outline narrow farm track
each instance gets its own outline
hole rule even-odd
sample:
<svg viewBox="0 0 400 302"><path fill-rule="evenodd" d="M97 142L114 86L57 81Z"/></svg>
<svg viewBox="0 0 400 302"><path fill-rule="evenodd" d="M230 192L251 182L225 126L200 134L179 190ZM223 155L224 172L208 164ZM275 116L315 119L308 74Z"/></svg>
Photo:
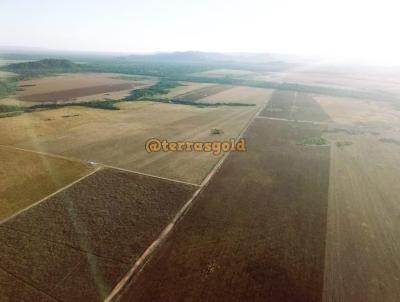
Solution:
<svg viewBox="0 0 400 302"><path fill-rule="evenodd" d="M97 167L97 168L80 178L69 184L49 195L36 202L33 203L27 207L4 219L0 221L0 225L1 225L23 213L28 210L36 206L50 198L60 193L76 184L80 182L86 178L92 175L101 169L101 167Z"/></svg>
<svg viewBox="0 0 400 302"><path fill-rule="evenodd" d="M246 154L230 154L220 169L216 170L218 177L214 177L197 196L191 208L174 228L170 235L146 264L115 297L115 301L174 301L186 299L193 301L321 301L322 291L329 168L329 148L308 148L294 144L302 135L315 135L321 131L320 127L306 125L294 135L289 123L257 119L250 126L245 136L250 144ZM277 137L282 139L277 143Z"/></svg>
<svg viewBox="0 0 400 302"><path fill-rule="evenodd" d="M280 121L294 122L301 123L308 123L318 125L328 125L328 123L326 122L320 122L305 120L296 120L280 118L276 118L263 116L259 116L256 118L264 119Z"/></svg>
<svg viewBox="0 0 400 302"><path fill-rule="evenodd" d="M213 108L198 108L191 106L144 102L139 103L131 102L121 104L121 110L112 111L73 107L31 113L10 119L0 119L0 134L3 138L1 144L18 147L24 149L55 154L71 158L78 158L87 162L96 162L111 166L193 183L199 184L218 160L214 155L203 152L167 152L147 153L144 147L146 141L151 138L167 139L169 141L186 140L195 141L226 140L237 136L252 115L258 108L252 106L244 107L229 107L220 106ZM222 134L214 135L209 132L214 128L222 130Z"/></svg>
<svg viewBox="0 0 400 302"><path fill-rule="evenodd" d="M144 255L145 259L135 265L129 273L113 291L106 301L128 301L132 300L139 301L143 301L147 299L162 299L165 301L171 301L185 297L189 297L197 301L220 298L226 299L239 300L243 298L243 294L254 300L264 299L269 296L272 301L320 301L322 294L323 280L326 227L328 186L329 171L329 148L304 148L298 147L297 156L299 156L304 149L309 150L300 157L305 156L312 166L317 167L316 174L322 173L320 179L315 178L311 178L307 175L298 176L307 182L314 181L315 189L321 190L321 195L309 196L304 204L309 203L320 202L320 197L322 202L317 206L309 208L301 202L298 209L293 209L294 213L288 209L284 210L280 215L292 219L291 215L299 215L295 212L308 211L302 214L309 217L302 220L313 221L314 225L319 225L319 228L308 234L306 229L309 227L306 223L294 232L307 232L301 236L304 240L300 243L293 239L289 239L293 234L281 234L282 237L289 236L285 242L282 238L275 238L277 245L293 244L298 251L290 255L285 256L288 263L283 265L294 266L288 270L293 272L298 278L294 278L292 286L285 285L284 288L277 280L266 278L265 282L270 281L277 288L268 290L262 295L258 292L243 292L238 289L237 295L232 295L234 290L234 286L225 284L229 280L224 280L224 277L220 277L220 286L212 285L207 282L203 284L202 277L198 274L196 264L196 254L202 254L201 250L210 248L209 252L204 254L214 255L213 248L208 246L205 242L192 251L189 243L188 247L185 240L190 241L194 238L202 237L202 235L196 234L192 234L185 238L186 232L190 233L192 228L191 223L193 220L197 221L199 217L198 208L203 208L203 204L208 202L204 196L213 182L218 183L221 176L210 184L210 180L214 179L213 177L220 169L228 155L224 156L218 163L214 170L209 174L203 182L201 187L190 201L190 208L195 207L195 209L189 211L189 207L185 207L163 233L159 241L156 241ZM260 118L260 114L265 108L261 108L253 117L240 134L240 138L257 119L260 123L263 119L271 125L277 125L282 124L277 129L288 129L292 123L297 121L286 119L271 119L263 117ZM302 121L305 125L304 131L311 133L315 132L312 127L318 128L327 124L311 121ZM203 285L208 293L206 296L198 292L198 288L202 288ZM304 260L303 257L309 258L312 263L303 263L297 259L299 257ZM241 267L231 267L226 267L226 270L240 271ZM172 287L178 286L182 290L178 293L171 290L170 285ZM193 275L199 281L198 287L192 280ZM282 256L279 251L273 256L278 258ZM211 216L218 215L219 211L217 208ZM274 223L274 219L267 219L266 223ZM228 259L230 250L235 247L231 247L226 251ZM271 269L268 264L263 268L267 271ZM273 151L270 155L277 156L284 156L277 154ZM171 253L175 254L175 257L164 256ZM288 136L289 142L295 138L290 135ZM289 252L285 248L281 253L285 254ZM173 272L174 270L180 277L177 279ZM187 282L179 282L182 276ZM232 172L228 174L232 177L232 173L240 178L237 174ZM163 279L162 283L158 283L159 277ZM169 284L173 279L176 285ZM216 287L220 289L219 293L215 292ZM282 121L290 123L283 126ZM202 205L195 201L200 199ZM308 194L305 190L301 195ZM268 140L268 134L263 138ZM159 270L159 274L155 273L155 270ZM217 200L226 200L226 197ZM286 146L291 150L290 144ZM204 228L199 226L196 230ZM190 220L185 217L190 215ZM252 282L243 280L244 283ZM264 140L260 136L258 140ZM267 150L273 146L267 146ZM305 197L297 197L301 200ZM238 247L239 251L244 247ZM187 253L191 255L189 260ZM183 270L182 264L184 264L185 270ZM256 179L263 179L261 176ZM254 130L249 135L254 134ZM211 228L216 232L216 228ZM305 248L308 252L303 252ZM168 271L163 270L168 267ZM312 159L313 155L317 158ZM275 161L279 162L278 157ZM266 188L270 189L268 184ZM156 248L159 244L159 250ZM207 221L209 218L204 217ZM174 241L173 245L170 241ZM295 245L299 244L299 248ZM224 249L223 245L220 249ZM189 277L188 272L191 272ZM179 248L183 245L182 249Z"/></svg>
<svg viewBox="0 0 400 302"><path fill-rule="evenodd" d="M377 116L378 106L356 112L364 105L358 103L349 109L338 110L344 117L343 125L326 113L314 94L283 90L274 92L268 101L257 100L257 107L195 108L177 105L124 103L120 111L108 112L84 108L71 108L33 113L31 119L23 119L26 115L1 123L2 148L14 157L0 157L10 167L0 172L14 170L17 153L26 159L18 162L21 172L0 187L18 183L19 187L7 187L14 199L3 198L15 207L8 218L0 217L0 301L66 301L145 302L149 301L234 302L250 301L289 302L353 302L400 301L399 181L399 150L383 132L354 133L345 127L362 126L364 116ZM145 140L152 137L174 141L224 141L230 138L246 138L248 152L223 154L164 152L148 154L144 149ZM209 84L210 86L179 94L175 98L197 100L204 97L214 102L225 101L223 95L234 95L240 101L236 88ZM44 191L38 182L49 184L48 178L32 173L38 170L62 181ZM303 138L322 137L329 141L330 145L299 145ZM62 178L57 172L83 164L87 170ZM20 187L31 199L16 209L14 200L21 200ZM337 109L343 100L328 100L326 108ZM48 165L33 165L27 161L28 156L35 163L39 157ZM61 94L83 94L83 89L61 91ZM26 185L34 186L41 195L33 195ZM57 166L48 162L57 160L65 163ZM223 130L216 136L209 129ZM388 126L393 121L384 114ZM55 93L43 95L53 98Z"/></svg>
<svg viewBox="0 0 400 302"><path fill-rule="evenodd" d="M171 182L188 185L198 187L199 185L197 184L179 180L174 179L150 174L137 171L130 170L112 166L107 165L99 163L102 167L104 167L121 171L132 173L140 175L145 176L152 178L155 178L165 180Z"/></svg>
<svg viewBox="0 0 400 302"><path fill-rule="evenodd" d="M119 168L98 163L94 164L97 168L90 173L17 213L0 224L0 232L7 248L0 249L1 258L0 265L9 258L22 257L35 267L42 266L45 260L47 269L41 271L44 276L33 276L23 268L13 267L11 272L5 276L2 286L18 286L10 280L12 274L21 275L20 289L29 284L58 301L64 301L85 297L89 300L103 299L111 289L106 289L116 284L120 275L136 256L140 258L133 263L141 265L140 259L148 260L146 251L151 252L154 247L158 247L159 241L152 239L153 243L149 240L159 232L154 232L154 227L167 226L160 234L167 234L182 217L201 190L219 168L227 154L214 167L200 185ZM165 182L164 186L185 188L187 197L189 191L193 192L180 209L175 209L181 196L172 190L165 191L162 209L173 201L175 205L167 208L172 213L162 219L158 218L157 224L151 215L146 214L139 216L147 223L152 223L152 228L146 227L142 230L126 229L124 224L117 227L123 230L117 232L113 231L113 236L106 235L114 228L114 224L127 214L137 212L127 211L121 212L115 207L107 216L102 218L103 222L92 230L93 226L98 224L98 215L84 213L92 211L91 207L79 192L87 194L92 191L92 199L98 196L105 196L108 200L107 185L97 186L95 179L104 179L104 175L125 175L120 181L131 178L138 180L138 185L143 180L156 183ZM74 157L63 156L50 153L9 146L4 148L72 161L76 161ZM93 261L100 271L95 277L102 279L104 284L99 289L88 270ZM15 240L23 244L31 245L30 251L26 251L22 254L13 252L15 248ZM136 239L128 238L136 233L141 234L142 246L148 249L138 255ZM46 260L36 256L48 254L50 247L53 251L55 258ZM55 274L54 269L57 269L57 276L47 284L42 281L49 274ZM104 246L103 239L95 239L101 232L107 241L116 241L112 246L108 243ZM63 224L70 220L69 215L77 217L63 226L57 222L61 218ZM46 228L37 222L46 219L46 224L53 227ZM122 193L126 192L113 185L112 191ZM96 202L96 208L102 213L103 205ZM251 123L249 120L239 136L239 138ZM135 248L134 252L129 252L130 248L123 247L127 244ZM122 250L110 252L122 244ZM81 288L77 288L76 280L80 280ZM67 254L61 259L56 258L62 253ZM157 189L156 199L161 197ZM60 265L68 267L64 272ZM120 237L129 241L118 241ZM70 261L74 261L75 265L69 265ZM252 121L259 111L253 114ZM115 216L114 222L108 221ZM168 223L165 218L173 219ZM127 191L137 192L131 188ZM173 217L169 215L179 212ZM65 205L68 210L64 209L60 212ZM57 285L52 286L53 280ZM142 223L135 220L135 224ZM238 118L233 116L228 119ZM77 160L84 163L88 162ZM73 206L68 204L72 202Z"/></svg>
<svg viewBox="0 0 400 302"><path fill-rule="evenodd" d="M400 192L398 163L400 159L400 154L388 146L374 142L371 138L360 136L356 138L343 134L347 140L352 140L353 144L344 148L332 146L329 203L325 267L324 302L347 301L358 301L371 302L380 301L395 302L400 301L400 243L399 239L400 221L400 208L398 196Z"/></svg>
<svg viewBox="0 0 400 302"><path fill-rule="evenodd" d="M105 300L105 302L109 302L114 300L129 282L139 274L147 263L151 260L151 258L168 238L172 231L179 221L181 221L188 212L192 206L197 197L207 185L215 174L217 173L228 156L229 156L230 152L226 152L203 180L199 188L195 191L193 195L180 210L168 226L164 229L160 235L149 247L142 255L128 272L114 288L110 294ZM255 113L242 130L236 139L242 138L244 134L265 106L261 106L259 110Z"/></svg>
<svg viewBox="0 0 400 302"><path fill-rule="evenodd" d="M104 167L100 167L97 171L34 205L9 219L0 225L0 267L9 267L9 273L1 277L0 292L13 291L20 291L23 285L13 281L12 275L16 276L26 284L30 284L60 301L98 301L103 300L126 271L149 246L182 206L198 187ZM21 301L26 300L28 296L21 295Z"/></svg>
<svg viewBox="0 0 400 302"><path fill-rule="evenodd" d="M298 95L297 91L293 96L288 118L262 116L267 105L256 108L235 139L245 137L248 141L249 153L239 154L225 153L218 159L199 184L140 172L101 163L93 163L95 170L24 209L0 223L0 232L7 247L0 250L0 267L11 258L17 241L32 247L33 254L15 255L28 259L36 268L44 264L35 255L45 255L53 250L56 255L66 254L60 258L49 259L42 276L33 275L22 268L6 273L6 281L15 275L25 284L57 301L67 301L82 298L95 301L143 301L152 300L175 301L187 296L194 301L227 299L231 300L321 302L324 280L329 173L329 147L298 146L295 142L304 136L319 135L328 122L317 120L296 120ZM237 120L244 120L250 112L239 111L220 117L217 123L222 128L226 128ZM73 157L10 146L2 147L72 161L87 162ZM176 138L184 140L188 134L194 140L200 140L209 127L207 123ZM43 280L54 274L54 283L44 284ZM149 199L147 206L156 210L143 209L142 199ZM52 228L48 229L39 224L42 219ZM162 152L159 157L150 161L165 160ZM300 112L305 118L310 116L305 110ZM227 193L223 187L231 187Z"/></svg>
<svg viewBox="0 0 400 302"><path fill-rule="evenodd" d="M55 158L63 159L65 160L79 162L85 163L87 162L80 159L71 157L69 157L60 155L46 152L29 149L21 148L13 146L7 145L0 145L2 147L6 148L11 149L28 152L33 153L40 155L49 156Z"/></svg>
<svg viewBox="0 0 400 302"><path fill-rule="evenodd" d="M293 116L294 117L295 108L297 104L298 93L297 90L294 94L293 103L292 101L292 106L290 108L290 120L294 120Z"/></svg>
<svg viewBox="0 0 400 302"><path fill-rule="evenodd" d="M133 173L150 177L166 180L173 182L175 182L194 186L198 186L200 185L196 184L179 180L159 176L132 170L122 168L96 162L96 163L93 164L99 167L104 167L117 170ZM20 148L12 146L4 145L0 145L0 147L22 151L28 152L36 154L41 155L72 161L84 163L86 164L87 162L77 158L64 156L51 153L33 150ZM47 198L56 193L54 193L46 197Z"/></svg>

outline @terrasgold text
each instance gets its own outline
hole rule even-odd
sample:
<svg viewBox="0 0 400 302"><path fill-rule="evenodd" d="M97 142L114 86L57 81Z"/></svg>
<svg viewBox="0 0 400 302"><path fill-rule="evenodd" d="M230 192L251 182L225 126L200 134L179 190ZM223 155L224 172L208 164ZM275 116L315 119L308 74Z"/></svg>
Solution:
<svg viewBox="0 0 400 302"><path fill-rule="evenodd" d="M163 140L155 138L151 138L145 143L145 148L148 153L165 152L207 152L211 153L216 156L227 152L246 152L246 140L243 138L237 140L235 139L230 139L226 141L211 141L207 142L185 141L173 141Z"/></svg>

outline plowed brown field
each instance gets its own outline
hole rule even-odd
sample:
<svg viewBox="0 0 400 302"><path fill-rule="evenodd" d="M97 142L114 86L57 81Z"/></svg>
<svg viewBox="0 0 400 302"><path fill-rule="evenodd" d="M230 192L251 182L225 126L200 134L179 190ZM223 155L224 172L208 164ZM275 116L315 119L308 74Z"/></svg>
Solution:
<svg viewBox="0 0 400 302"><path fill-rule="evenodd" d="M19 100L23 101L34 102L43 102L64 101L68 101L74 98L81 97L89 95L93 95L101 93L105 93L123 90L132 89L138 86L144 86L130 83L124 83L122 84L118 84L95 86L88 87L63 90L53 92L38 94L33 94L19 97Z"/></svg>
<svg viewBox="0 0 400 302"><path fill-rule="evenodd" d="M272 96L268 105L260 115L273 118L275 118L304 121L311 121L316 122L329 121L330 117L324 111L316 100L308 94L304 93L288 91L275 91Z"/></svg>
<svg viewBox="0 0 400 302"><path fill-rule="evenodd" d="M17 92L16 98L21 101L31 103L73 101L88 100L84 97L93 96L97 100L101 100L105 98L113 98L114 93L118 94L121 91L125 91L126 96L131 89L145 87L150 85L154 82L150 80L145 80L135 81L123 79L117 74L89 74L68 74L23 81L21 82Z"/></svg>
<svg viewBox="0 0 400 302"><path fill-rule="evenodd" d="M108 295L111 289L130 268L137 259L159 234L193 193L196 187L189 186L135 174L103 169L10 220L0 225L0 296L2 301L14 301L17 296L19 301L34 301L34 297L49 301L101 301Z"/></svg>
<svg viewBox="0 0 400 302"><path fill-rule="evenodd" d="M318 135L322 129L311 125L296 125L292 123L259 119L244 134L248 142L248 151L244 154L231 154L207 187L198 198L190 212L184 217L166 243L144 268L142 273L136 275L120 297L121 301L301 301L307 302L320 301L322 297L329 173L329 147L308 147L296 145L296 141L310 135Z"/></svg>

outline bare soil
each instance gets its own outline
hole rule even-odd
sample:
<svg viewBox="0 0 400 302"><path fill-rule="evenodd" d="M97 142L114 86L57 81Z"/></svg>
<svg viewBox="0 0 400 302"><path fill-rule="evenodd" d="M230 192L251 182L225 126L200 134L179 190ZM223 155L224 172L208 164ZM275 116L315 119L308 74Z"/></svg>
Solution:
<svg viewBox="0 0 400 302"><path fill-rule="evenodd" d="M155 80L147 79L143 79L139 80L122 78L117 74L102 74L90 73L78 74L65 74L24 81L21 81L18 89L16 99L22 102L30 103L77 101L86 101L88 96L92 96L92 100L101 100L107 98L112 98L119 95L119 91L124 91L124 96L128 95L127 90L133 90L131 89L146 87L152 84Z"/></svg>
<svg viewBox="0 0 400 302"><path fill-rule="evenodd" d="M263 116L277 118L288 119L292 119L292 108L295 101L295 92L289 91L278 91L280 90L274 92L266 108L262 111L260 115Z"/></svg>
<svg viewBox="0 0 400 302"><path fill-rule="evenodd" d="M64 90L40 94L35 94L18 97L20 101L34 102L43 102L66 101L70 101L74 98L81 97L89 95L93 95L101 93L105 93L119 91L123 90L132 89L138 86L143 86L142 84L125 83L121 84L113 84L80 88Z"/></svg>
<svg viewBox="0 0 400 302"><path fill-rule="evenodd" d="M262 116L277 118L287 119L291 120L308 121L320 122L323 121L329 121L330 118L325 111L324 111L316 100L308 94L304 93L295 92L287 91L275 91L272 96L268 105L261 113Z"/></svg>
<svg viewBox="0 0 400 302"><path fill-rule="evenodd" d="M308 302L321 301L322 297L329 176L329 147L306 147L297 145L296 141L302 137L320 134L321 128L312 125L257 119L245 134L248 144L248 152L231 154L220 170L197 199L192 209L178 225L171 236L139 274L135 277L120 297L121 301L302 301Z"/></svg>
<svg viewBox="0 0 400 302"><path fill-rule="evenodd" d="M298 120L304 120L320 122L325 122L330 121L329 115L324 111L316 100L308 94L304 93L297 93L295 99L292 110L292 115L291 119Z"/></svg>
<svg viewBox="0 0 400 302"><path fill-rule="evenodd" d="M53 301L48 296L53 297L59 301L101 301L108 295L112 288L128 270L149 245L155 240L161 231L193 193L196 187L189 186L135 174L103 169L88 177L82 181L13 218L0 226L0 292L6 301L15 299L14 293L18 292L21 301L32 301L32 292L39 297L45 296L44 301Z"/></svg>

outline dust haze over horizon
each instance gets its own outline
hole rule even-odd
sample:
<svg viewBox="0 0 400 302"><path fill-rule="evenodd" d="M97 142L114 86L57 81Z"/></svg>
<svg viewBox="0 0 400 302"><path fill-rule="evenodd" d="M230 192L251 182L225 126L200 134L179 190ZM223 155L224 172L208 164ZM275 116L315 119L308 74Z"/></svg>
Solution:
<svg viewBox="0 0 400 302"><path fill-rule="evenodd" d="M73 0L61 3L48 0L41 1L40 4L24 0L3 0L0 4L0 9L2 13L0 39L0 46L21 46L60 50L138 53L168 51L185 51L190 50L220 52L252 52L279 53L311 56L315 55L340 60L353 60L389 64L400 64L400 45L396 38L396 31L400 26L400 21L396 15L398 4L394 1L320 1L316 0L296 1L264 1L260 0L238 1L217 0L189 1L180 0L164 1L158 0L138 1L119 0L111 1L79 1Z"/></svg>

